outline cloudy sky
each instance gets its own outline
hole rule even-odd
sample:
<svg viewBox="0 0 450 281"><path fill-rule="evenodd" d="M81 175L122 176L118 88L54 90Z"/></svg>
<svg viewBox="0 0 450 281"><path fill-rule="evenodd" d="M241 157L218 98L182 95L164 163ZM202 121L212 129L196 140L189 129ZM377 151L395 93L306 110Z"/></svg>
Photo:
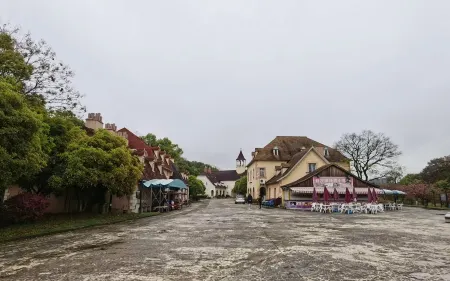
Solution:
<svg viewBox="0 0 450 281"><path fill-rule="evenodd" d="M215 1L113 1L109 0L45 1L0 0L0 23L9 22L31 32L35 38L44 38L54 49L59 57L76 71L75 86L86 95L84 102L90 112L101 112L106 121L142 134L151 132L160 137L167 136L183 148L188 158L214 164L222 168L233 168L240 147L248 159L254 147L262 147L277 135L304 135L331 146L344 133L369 129L387 134L404 151L400 161L410 172L419 172L429 159L450 154L449 90L450 44L450 1L421 1L358 1L287 1L237 0Z"/></svg>

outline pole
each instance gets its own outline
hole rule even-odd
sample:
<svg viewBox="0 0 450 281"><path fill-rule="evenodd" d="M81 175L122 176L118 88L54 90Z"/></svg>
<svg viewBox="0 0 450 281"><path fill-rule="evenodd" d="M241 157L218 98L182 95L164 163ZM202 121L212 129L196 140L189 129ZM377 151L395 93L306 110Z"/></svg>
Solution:
<svg viewBox="0 0 450 281"><path fill-rule="evenodd" d="M153 201L152 194L153 196L153 191L154 190L150 189L150 212L154 211L153 210L152 206Z"/></svg>
<svg viewBox="0 0 450 281"><path fill-rule="evenodd" d="M140 193L140 200L139 213L142 213L142 189L143 188L139 187Z"/></svg>

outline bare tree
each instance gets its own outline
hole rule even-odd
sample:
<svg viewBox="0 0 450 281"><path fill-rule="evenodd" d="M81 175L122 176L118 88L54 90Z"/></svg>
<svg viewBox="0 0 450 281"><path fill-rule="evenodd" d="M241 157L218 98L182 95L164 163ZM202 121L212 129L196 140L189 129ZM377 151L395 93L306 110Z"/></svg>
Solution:
<svg viewBox="0 0 450 281"><path fill-rule="evenodd" d="M29 33L22 35L20 28L16 27L12 27L8 24L0 25L0 33L6 33L12 36L15 41L15 49L23 55L27 64L31 65L33 69L31 76L25 79L19 78L17 83L22 83L24 87L24 93L27 95L36 95L40 96L45 100L47 108L51 111L71 111L77 114L84 113L86 108L79 102L83 96L76 90L72 86L72 80L74 73L70 68L61 61L57 61L56 54L48 44L44 40L34 41Z"/></svg>
<svg viewBox="0 0 450 281"><path fill-rule="evenodd" d="M348 134L344 134L341 138L335 145L336 149L337 149L352 161L352 165L357 176L366 180L390 176L393 171L398 171L399 166L395 159L401 154L398 146L391 141L390 138L381 133L377 134L369 130L365 130L359 134L355 133Z"/></svg>

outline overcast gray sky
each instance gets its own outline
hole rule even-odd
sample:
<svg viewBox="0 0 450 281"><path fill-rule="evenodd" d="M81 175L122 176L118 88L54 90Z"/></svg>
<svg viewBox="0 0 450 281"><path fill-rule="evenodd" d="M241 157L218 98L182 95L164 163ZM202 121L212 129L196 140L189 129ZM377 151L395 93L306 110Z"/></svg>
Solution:
<svg viewBox="0 0 450 281"><path fill-rule="evenodd" d="M187 158L214 164L221 168L233 168L240 147L249 160L252 149L265 145L277 135L304 135L331 146L344 133L369 129L387 134L404 151L400 161L410 172L419 172L429 159L450 154L449 92L450 42L450 1L391 1L312 1L264 1L260 0L192 1L114 1L108 0L40 1L0 0L0 22L9 22L31 32L35 38L44 38L54 49L59 57L76 71L75 86L86 95L84 102L90 112L102 112L104 120L143 134L151 131L159 137L167 136L183 148Z"/></svg>

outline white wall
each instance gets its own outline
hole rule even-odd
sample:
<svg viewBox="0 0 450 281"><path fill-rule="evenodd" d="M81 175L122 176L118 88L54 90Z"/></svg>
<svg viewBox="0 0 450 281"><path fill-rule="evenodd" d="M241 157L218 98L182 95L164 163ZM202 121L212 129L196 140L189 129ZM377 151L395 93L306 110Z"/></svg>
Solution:
<svg viewBox="0 0 450 281"><path fill-rule="evenodd" d="M217 191L221 191L223 190L225 191L225 195L227 194L230 196L234 196L234 194L232 192L233 187L234 189L235 181L227 181L221 182L228 187L224 190L223 188L219 189L216 190L215 186L209 180L206 176L202 175L198 175L200 176L197 176L197 179L201 180L205 186L205 193L207 196L211 196L211 191L214 190L214 196L218 195L217 194Z"/></svg>
<svg viewBox="0 0 450 281"><path fill-rule="evenodd" d="M199 175L198 177L197 175L197 179L201 180L205 186L205 193L207 196L211 196L211 190L216 190L215 189L215 186L211 183L207 177L203 175ZM216 195L214 191L214 196Z"/></svg>
<svg viewBox="0 0 450 281"><path fill-rule="evenodd" d="M232 191L234 187L235 183L235 181L224 181L223 184L227 186L225 193L226 195L228 194L230 196L234 197L235 195Z"/></svg>

